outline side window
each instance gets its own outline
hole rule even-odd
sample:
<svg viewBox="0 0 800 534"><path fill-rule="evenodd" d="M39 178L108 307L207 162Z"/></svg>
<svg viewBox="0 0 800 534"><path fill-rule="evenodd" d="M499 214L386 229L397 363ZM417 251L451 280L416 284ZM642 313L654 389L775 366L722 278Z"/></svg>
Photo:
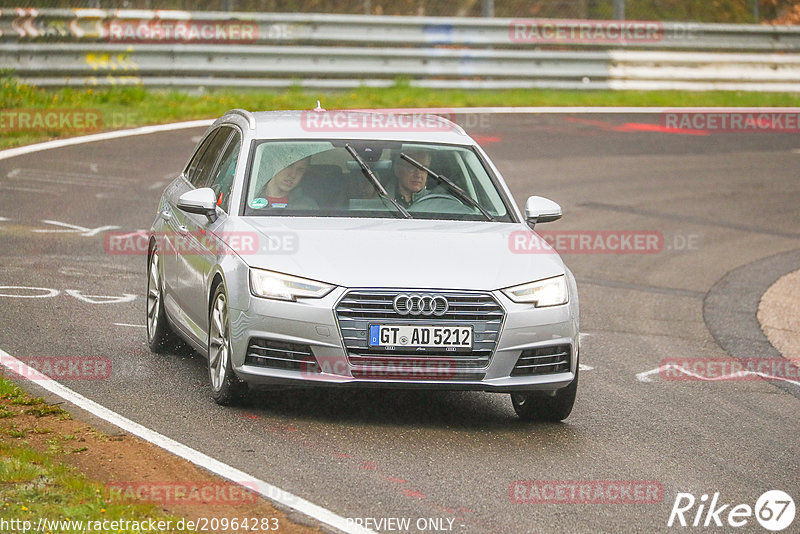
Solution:
<svg viewBox="0 0 800 534"><path fill-rule="evenodd" d="M184 172L186 179L190 182L194 184L196 180L197 170L198 165L203 156L206 152L209 146L214 140L215 137L219 135L220 132L218 128L217 130L207 137L196 151L192 159L187 166Z"/></svg>
<svg viewBox="0 0 800 534"><path fill-rule="evenodd" d="M221 127L209 138L207 147L202 155L198 154L200 156L197 164L193 171L188 178L191 183L197 188L206 187L211 177L211 174L223 148L232 130L226 127Z"/></svg>
<svg viewBox="0 0 800 534"><path fill-rule="evenodd" d="M215 192L217 196L217 204L226 212L228 212L231 191L235 172L241 146L241 140L238 132L234 132L217 166L214 171L213 176L207 186L212 188Z"/></svg>

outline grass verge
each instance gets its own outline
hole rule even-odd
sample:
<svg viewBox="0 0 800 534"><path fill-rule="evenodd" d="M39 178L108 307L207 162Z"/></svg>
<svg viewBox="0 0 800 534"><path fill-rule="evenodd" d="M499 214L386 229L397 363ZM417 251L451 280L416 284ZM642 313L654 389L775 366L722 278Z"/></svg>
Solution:
<svg viewBox="0 0 800 534"><path fill-rule="evenodd" d="M194 119L214 118L233 108L243 108L251 110L312 109L319 99L326 109L363 108L510 106L603 106L780 107L800 107L800 94L790 93L639 91L492 90L488 91L439 90L410 87L407 82L399 81L391 88L361 88L345 91L311 91L294 88L280 91L264 90L220 90L190 93L175 91L147 89L140 86L115 87L107 89L86 89L66 88L46 90L18 83L14 78L3 78L0 82L0 108L6 114L19 110L90 110L102 116L102 130L108 130ZM7 114L0 130L0 149L44 140L90 133L85 129L60 126L15 130L9 127L9 118Z"/></svg>
<svg viewBox="0 0 800 534"><path fill-rule="evenodd" d="M91 532L211 532L228 534L267 530L287 534L318 534L322 531L300 516L292 518L247 488L221 478L148 442L110 428L111 434L106 434L73 417L61 408L29 395L4 377L0 377L0 496L0 532L40 532L44 533Z"/></svg>
<svg viewBox="0 0 800 534"><path fill-rule="evenodd" d="M20 388L5 378L0 378L0 400L3 423L0 438L0 532L32 531L43 525L41 532L83 532L90 521L171 521L175 526L180 518L165 514L152 504L111 501L103 485L91 479L59 459L60 455L81 453L87 450L86 446L71 445L76 436L53 431L47 424L54 419L69 419L69 414L59 407L48 404L41 398L29 396ZM37 435L47 435L48 450L39 451L30 446L29 438ZM137 526L120 524L117 533L140 532ZM14 420L32 414L40 423L31 425L29 419L19 424ZM163 532L185 532L172 528Z"/></svg>

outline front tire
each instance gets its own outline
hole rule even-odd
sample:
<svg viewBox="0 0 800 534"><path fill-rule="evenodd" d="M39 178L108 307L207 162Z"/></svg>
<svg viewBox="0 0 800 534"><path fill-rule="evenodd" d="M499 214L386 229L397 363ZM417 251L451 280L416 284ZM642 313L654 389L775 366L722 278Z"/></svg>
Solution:
<svg viewBox="0 0 800 534"><path fill-rule="evenodd" d="M212 396L217 404L227 406L235 404L243 400L247 390L247 385L236 376L231 367L231 331L226 294L222 282L216 288L213 295L209 312L208 361L209 376L211 381Z"/></svg>
<svg viewBox="0 0 800 534"><path fill-rule="evenodd" d="M550 395L546 392L538 391L511 393L511 398L514 410L522 421L543 421L556 422L564 420L570 415L575 401L578 383L578 371L576 367L575 378L569 385L556 391L554 395Z"/></svg>
<svg viewBox="0 0 800 534"><path fill-rule="evenodd" d="M179 340L171 329L163 306L163 289L160 259L158 248L154 247L151 251L148 261L147 309L146 324L148 345L151 351L157 353L167 353L172 351L179 345Z"/></svg>

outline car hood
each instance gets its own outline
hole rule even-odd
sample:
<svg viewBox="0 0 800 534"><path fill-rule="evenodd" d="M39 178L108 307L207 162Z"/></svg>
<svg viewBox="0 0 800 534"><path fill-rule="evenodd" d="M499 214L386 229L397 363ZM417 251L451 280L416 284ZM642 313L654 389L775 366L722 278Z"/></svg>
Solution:
<svg viewBox="0 0 800 534"><path fill-rule="evenodd" d="M239 255L252 267L268 269L347 287L395 287L482 290L492 290L563 274L565 268L559 256L551 250L544 253L515 253L510 247L512 231L518 237L520 233L536 236L523 224L479 222L385 219L336 218L239 217L234 219L226 230L237 232L257 232L260 252L246 252Z"/></svg>

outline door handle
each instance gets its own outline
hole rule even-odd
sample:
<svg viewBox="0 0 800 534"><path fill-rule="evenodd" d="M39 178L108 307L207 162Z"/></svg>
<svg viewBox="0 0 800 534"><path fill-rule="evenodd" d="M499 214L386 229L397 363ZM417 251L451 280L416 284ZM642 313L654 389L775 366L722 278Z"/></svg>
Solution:
<svg viewBox="0 0 800 534"><path fill-rule="evenodd" d="M183 234L187 234L188 232L188 227L184 225L179 225L177 228L179 232Z"/></svg>
<svg viewBox="0 0 800 534"><path fill-rule="evenodd" d="M160 214L162 219L167 220L171 219L172 215L172 213L168 210L164 209L166 210L161 211Z"/></svg>

